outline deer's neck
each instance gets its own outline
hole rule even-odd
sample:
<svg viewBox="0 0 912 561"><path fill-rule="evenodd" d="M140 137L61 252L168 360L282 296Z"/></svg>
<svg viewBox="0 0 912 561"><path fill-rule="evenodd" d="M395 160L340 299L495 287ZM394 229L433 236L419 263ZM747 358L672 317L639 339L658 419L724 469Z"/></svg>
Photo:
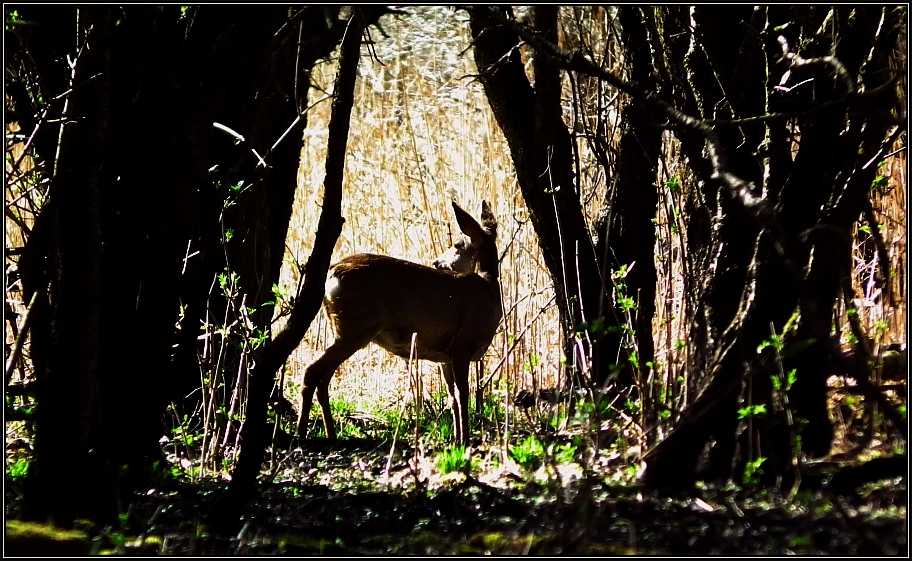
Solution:
<svg viewBox="0 0 912 561"><path fill-rule="evenodd" d="M501 293L498 276L489 272L484 272L478 271L477 275L484 281L484 285L491 299L498 302L501 300Z"/></svg>

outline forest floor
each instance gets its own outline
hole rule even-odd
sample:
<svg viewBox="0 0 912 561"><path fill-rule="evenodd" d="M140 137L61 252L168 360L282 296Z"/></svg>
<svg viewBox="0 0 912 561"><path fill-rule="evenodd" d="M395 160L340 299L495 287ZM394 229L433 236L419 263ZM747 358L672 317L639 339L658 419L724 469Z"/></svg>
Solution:
<svg viewBox="0 0 912 561"><path fill-rule="evenodd" d="M706 486L688 496L672 498L647 493L630 478L623 481L609 474L621 460L602 457L584 478L578 464L568 463L528 471L509 461L497 467L497 450L474 450L472 476L456 472L441 476L433 458L400 451L390 454L389 444L351 439L330 444L317 438L300 447L273 453L271 477L265 476L245 515L230 533L213 532L206 524L226 486L224 479L204 478L193 483L181 477L135 498L121 528L83 529L84 553L204 555L261 554L316 555L449 554L585 554L738 555L761 554L899 555L907 553L906 480L866 485L843 497L824 490L775 493Z"/></svg>

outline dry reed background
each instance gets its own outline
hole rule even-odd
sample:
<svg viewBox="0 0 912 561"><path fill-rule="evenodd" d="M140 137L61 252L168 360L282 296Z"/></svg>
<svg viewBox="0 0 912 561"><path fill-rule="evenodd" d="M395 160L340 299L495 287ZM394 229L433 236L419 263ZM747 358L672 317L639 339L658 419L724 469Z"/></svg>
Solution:
<svg viewBox="0 0 912 561"><path fill-rule="evenodd" d="M342 213L346 220L333 260L358 252L382 253L429 265L459 234L449 203L453 198L477 219L482 199L488 201L499 222L498 248L502 256L501 275L505 313L504 323L485 357L486 373L499 364L495 377L506 389L529 384L531 376L554 378L561 353L556 311L551 304L553 292L519 194L507 145L488 107L480 84L471 80L475 70L468 47L469 39L464 14L454 14L444 8L409 8L411 14L385 24L389 39L372 30L376 57L369 57L367 47L363 48L346 163ZM371 344L340 367L331 384L331 397L343 399L365 410L398 406L401 398L411 396L406 362ZM300 182L287 239L286 261L304 262L312 247L313 235L319 216L330 105L324 101L311 109L299 176ZM332 339L321 314L289 361L291 375L288 385L297 388L305 368ZM420 369L426 396L446 392L437 364L421 362ZM315 69L314 80L325 90L331 90L336 65L327 62ZM297 269L286 262L281 277L286 286L293 288L298 284ZM533 367L529 354L540 356L540 366ZM310 103L326 95L316 90ZM426 34L431 27L439 32L434 37Z"/></svg>

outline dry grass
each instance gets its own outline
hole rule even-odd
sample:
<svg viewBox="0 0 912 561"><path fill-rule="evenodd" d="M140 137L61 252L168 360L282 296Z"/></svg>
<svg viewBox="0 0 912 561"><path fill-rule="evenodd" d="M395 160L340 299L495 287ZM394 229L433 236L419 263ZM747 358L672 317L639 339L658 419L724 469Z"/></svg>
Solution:
<svg viewBox="0 0 912 561"><path fill-rule="evenodd" d="M6 304L4 308L6 349L4 355L4 366L25 316L27 304L23 300L20 282L10 282L11 268L19 259L10 255L10 250L24 246L43 202L47 185L39 185L39 177L32 158L26 151L26 137L15 123L9 123L6 130L6 180L4 192L6 213L5 218L5 257L4 272ZM32 372L30 361L20 359L13 380L24 381ZM28 357L28 344L27 339L24 346L24 355Z"/></svg>
<svg viewBox="0 0 912 561"><path fill-rule="evenodd" d="M879 347L891 344L906 344L907 250L906 230L907 190L905 140L900 140L894 147L898 152L886 159L879 172L887 181L884 187L873 189L871 197L874 214L880 226L880 231L890 262L892 277L884 282L881 278L882 274L873 242L869 236L858 228L866 226L865 222L856 223L855 240L853 255L854 270L853 285L857 299L856 303L862 325L873 340L875 354ZM844 336L850 332L845 328Z"/></svg>

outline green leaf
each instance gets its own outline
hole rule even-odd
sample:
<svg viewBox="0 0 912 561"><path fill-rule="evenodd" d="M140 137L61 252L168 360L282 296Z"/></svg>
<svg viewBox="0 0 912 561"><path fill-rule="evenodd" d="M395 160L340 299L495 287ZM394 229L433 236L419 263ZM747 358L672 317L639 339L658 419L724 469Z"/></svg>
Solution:
<svg viewBox="0 0 912 561"><path fill-rule="evenodd" d="M766 404L756 404L738 410L738 419L743 419L749 417L761 417L767 413Z"/></svg>

